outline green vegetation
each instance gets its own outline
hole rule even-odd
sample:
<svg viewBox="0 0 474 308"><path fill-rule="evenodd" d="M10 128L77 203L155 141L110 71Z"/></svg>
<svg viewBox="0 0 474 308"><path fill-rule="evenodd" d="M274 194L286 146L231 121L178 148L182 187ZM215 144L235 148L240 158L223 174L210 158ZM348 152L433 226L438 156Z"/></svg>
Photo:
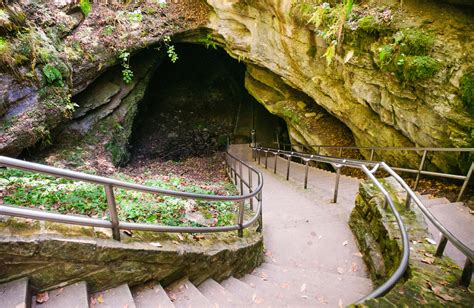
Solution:
<svg viewBox="0 0 474 308"><path fill-rule="evenodd" d="M48 85L64 87L64 84L61 72L54 66L50 64L46 64L43 68L42 71L45 78L46 82Z"/></svg>
<svg viewBox="0 0 474 308"><path fill-rule="evenodd" d="M358 20L358 27L364 31L371 34L377 33L381 30L382 26L380 22L373 16L371 15L367 15Z"/></svg>
<svg viewBox="0 0 474 308"><path fill-rule="evenodd" d="M383 46L379 49L379 55L380 65L383 70L395 73L398 78L404 82L410 82L427 79L435 75L441 67L441 64L435 59L428 55L433 47L435 38L431 35L421 31L413 29L404 29L394 34L392 38L393 42Z"/></svg>
<svg viewBox="0 0 474 308"><path fill-rule="evenodd" d="M217 49L217 45L214 41L213 35L210 33L206 35L206 36L202 41L208 50L210 48L214 49Z"/></svg>
<svg viewBox="0 0 474 308"><path fill-rule="evenodd" d="M163 40L164 43L167 49L167 54L171 62L174 63L178 60L178 56L175 50L175 46L171 44L171 37L169 36L165 36Z"/></svg>
<svg viewBox="0 0 474 308"><path fill-rule="evenodd" d="M474 114L474 66L472 66L467 69L466 70L460 82L460 90L461 98L464 104L468 110L471 114ZM474 138L474 129L473 131L473 140Z"/></svg>
<svg viewBox="0 0 474 308"><path fill-rule="evenodd" d="M313 25L317 28L317 32L328 44L327 50L322 57L325 57L328 65L330 65L338 49L342 43L345 24L352 12L353 4L353 0L343 0L342 3L335 4L332 8L328 2L324 2L321 4L315 4L303 2L296 5L293 9L298 11L308 23Z"/></svg>
<svg viewBox="0 0 474 308"><path fill-rule="evenodd" d="M128 18L130 22L133 22L138 23L142 21L143 20L143 16L140 9L138 9L136 10L128 13Z"/></svg>
<svg viewBox="0 0 474 308"><path fill-rule="evenodd" d="M88 16L92 9L92 6L89 0L80 0L80 4L79 5L81 10L84 15L84 16Z"/></svg>
<svg viewBox="0 0 474 308"><path fill-rule="evenodd" d="M134 75L132 70L131 69L129 61L130 61L130 53L125 50L125 49L120 51L119 57L122 61L122 78L124 82L128 84L129 83L133 80Z"/></svg>
<svg viewBox="0 0 474 308"><path fill-rule="evenodd" d="M18 206L36 207L49 211L53 211L61 213L80 214L102 218L107 216L107 203L103 186L82 182L77 182L11 169L0 169L0 187L4 193L3 200L6 204ZM236 205L231 202L220 202L196 201L119 189L115 189L115 194L120 220L137 222L158 223L175 226L200 226L196 222L188 221L185 215L187 211L201 213L204 218L214 220L214 224L219 226L233 224ZM179 178L171 178L167 179L153 179L145 180L142 184L164 189L175 190L204 194L212 194L212 192L192 184L190 184ZM128 176L118 175L122 180L130 180ZM227 194L231 192L230 187L225 190Z"/></svg>

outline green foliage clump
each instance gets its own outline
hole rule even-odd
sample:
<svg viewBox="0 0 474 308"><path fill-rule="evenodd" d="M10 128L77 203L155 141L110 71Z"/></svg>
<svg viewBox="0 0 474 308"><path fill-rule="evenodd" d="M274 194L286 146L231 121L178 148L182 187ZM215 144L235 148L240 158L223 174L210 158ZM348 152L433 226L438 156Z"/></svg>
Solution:
<svg viewBox="0 0 474 308"><path fill-rule="evenodd" d="M106 197L103 186L90 183L74 181L12 169L0 169L0 188L4 193L3 202L10 205L39 208L64 214L80 214L102 218L108 216L108 209ZM185 220L186 209L192 208L194 211L202 213L205 218L214 218L215 225L220 226L234 224L236 205L232 202L220 202L196 201L120 189L115 189L115 196L118 210L119 220L124 221L154 223L176 226L199 226L197 223ZM157 179L151 179L144 181L145 185L171 190L176 190L204 194L211 194L212 192L195 185L186 182L178 178L171 178L167 180ZM124 180L131 180L123 175L118 175ZM227 193L231 192L227 189Z"/></svg>
<svg viewBox="0 0 474 308"><path fill-rule="evenodd" d="M81 10L84 15L84 16L88 16L92 9L92 6L89 0L80 0L80 4L79 5Z"/></svg>
<svg viewBox="0 0 474 308"><path fill-rule="evenodd" d="M434 44L434 36L430 34L412 28L408 28L397 32L394 36L395 43L400 45L400 52L409 55L424 55L430 52Z"/></svg>
<svg viewBox="0 0 474 308"><path fill-rule="evenodd" d="M130 53L128 52L125 49L120 51L119 57L122 61L122 78L124 82L128 84L129 83L133 80L134 76L134 74L132 70L131 69L129 61L130 59Z"/></svg>
<svg viewBox="0 0 474 308"><path fill-rule="evenodd" d="M381 29L381 25L379 21L373 16L371 15L367 15L358 20L358 27L362 30L368 33L373 34L379 32Z"/></svg>
<svg viewBox="0 0 474 308"><path fill-rule="evenodd" d="M178 58L178 56L175 50L175 46L171 44L171 37L169 36L165 36L163 40L164 43L166 47L167 51L166 51L169 58L172 63L173 63L177 62Z"/></svg>
<svg viewBox="0 0 474 308"><path fill-rule="evenodd" d="M45 78L47 84L53 86L59 86L63 88L64 84L61 72L54 66L50 64L46 64L43 68L42 71Z"/></svg>
<svg viewBox="0 0 474 308"><path fill-rule="evenodd" d="M393 37L393 42L383 46L379 49L379 55L380 67L386 71L394 72L399 79L404 82L411 82L426 79L435 75L441 67L440 62L428 55L434 44L434 36L415 29L405 29L396 33Z"/></svg>
<svg viewBox="0 0 474 308"><path fill-rule="evenodd" d="M403 68L403 72L404 80L409 81L413 81L426 79L432 77L440 68L440 63L436 60L429 56L410 56L405 58Z"/></svg>
<svg viewBox="0 0 474 308"><path fill-rule="evenodd" d="M464 104L467 108L470 113L474 115L474 66L470 66L465 72L463 76L460 81L460 90L461 98ZM474 139L474 129L473 131L473 141Z"/></svg>
<svg viewBox="0 0 474 308"><path fill-rule="evenodd" d="M126 164L129 161L130 157L130 153L123 147L113 142L108 142L105 147L107 151L109 151L112 157L112 163L116 166L122 166Z"/></svg>
<svg viewBox="0 0 474 308"><path fill-rule="evenodd" d="M214 49L217 49L217 45L214 41L213 35L210 32L202 41L208 50L210 48Z"/></svg>

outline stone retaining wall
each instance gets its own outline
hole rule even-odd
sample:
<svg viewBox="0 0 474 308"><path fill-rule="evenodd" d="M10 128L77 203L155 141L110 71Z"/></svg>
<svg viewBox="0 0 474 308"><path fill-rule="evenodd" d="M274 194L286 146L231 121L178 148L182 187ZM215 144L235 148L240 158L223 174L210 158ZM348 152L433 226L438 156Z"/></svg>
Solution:
<svg viewBox="0 0 474 308"><path fill-rule="evenodd" d="M0 283L23 277L29 277L32 286L39 291L52 289L84 279L92 292L104 290L127 282L130 286L153 280L159 281L166 286L176 279L187 276L196 284L210 278L220 281L232 275L238 277L251 271L263 261L263 244L262 235L253 229L246 230L243 238L238 238L235 232L203 235L171 234L144 232L134 232L132 237L126 237L120 242L109 239L109 231L95 228L71 226L56 223L32 221L24 219L0 217Z"/></svg>

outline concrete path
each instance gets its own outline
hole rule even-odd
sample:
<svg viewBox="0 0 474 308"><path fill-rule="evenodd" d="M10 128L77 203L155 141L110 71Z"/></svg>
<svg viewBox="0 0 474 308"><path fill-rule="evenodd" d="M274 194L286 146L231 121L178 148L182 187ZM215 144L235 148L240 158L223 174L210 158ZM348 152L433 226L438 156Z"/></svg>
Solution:
<svg viewBox="0 0 474 308"><path fill-rule="evenodd" d="M267 161L268 170L264 168L264 161L259 165L253 163L248 145L236 145L231 147L231 153L256 167L264 173L263 205L264 237L266 252L266 262L257 272L257 278L263 281L269 281L271 276L275 283L272 287L277 289L280 294L284 294L287 288L302 292L296 292L297 298L285 298L285 302L300 305L305 303L309 306L327 305L332 306L347 305L372 291L372 285L367 275L367 271L348 224L348 219L354 204L359 180L341 175L339 196L337 204L332 203L335 174L310 167L308 189L303 189L304 165L291 163L290 181L286 181L286 160L278 158L277 165L277 173L273 174L274 158L270 156ZM260 281L253 277L251 281L255 284Z"/></svg>

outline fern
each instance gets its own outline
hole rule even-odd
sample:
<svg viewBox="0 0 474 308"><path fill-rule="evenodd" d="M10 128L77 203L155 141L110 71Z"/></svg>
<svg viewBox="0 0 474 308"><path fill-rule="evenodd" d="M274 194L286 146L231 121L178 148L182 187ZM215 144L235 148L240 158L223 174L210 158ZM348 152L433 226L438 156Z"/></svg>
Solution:
<svg viewBox="0 0 474 308"><path fill-rule="evenodd" d="M90 4L89 0L80 0L80 8L84 16L88 16L92 9L91 2Z"/></svg>

